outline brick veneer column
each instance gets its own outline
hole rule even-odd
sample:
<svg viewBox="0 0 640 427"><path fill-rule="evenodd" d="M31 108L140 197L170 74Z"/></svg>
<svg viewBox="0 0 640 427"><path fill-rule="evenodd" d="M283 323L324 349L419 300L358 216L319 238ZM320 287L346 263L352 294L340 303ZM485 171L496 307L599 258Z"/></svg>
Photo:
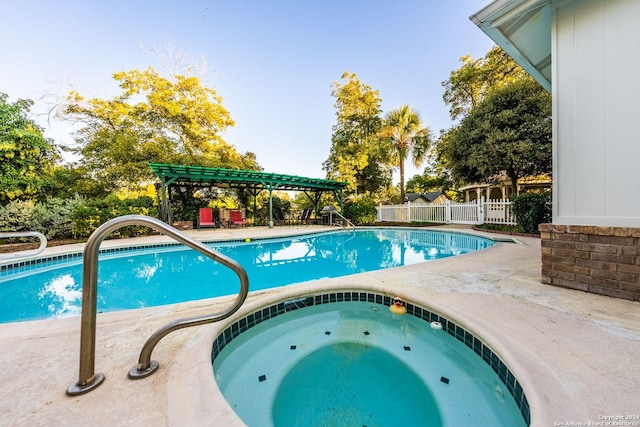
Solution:
<svg viewBox="0 0 640 427"><path fill-rule="evenodd" d="M567 225L541 224L539 228L541 235L542 283L631 300L640 301L640 228L583 226Z"/></svg>

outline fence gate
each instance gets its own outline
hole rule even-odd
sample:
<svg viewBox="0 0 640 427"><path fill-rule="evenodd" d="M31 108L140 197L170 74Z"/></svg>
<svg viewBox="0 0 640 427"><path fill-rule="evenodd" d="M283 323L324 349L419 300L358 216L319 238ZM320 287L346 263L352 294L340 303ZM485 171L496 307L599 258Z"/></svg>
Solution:
<svg viewBox="0 0 640 427"><path fill-rule="evenodd" d="M450 224L472 224L477 225L485 223L512 225L517 224L511 208L511 202L507 200L493 200L485 201L483 197L471 203L458 203L447 200L445 204L425 204L408 202L402 205L378 205L377 210L377 222L420 222Z"/></svg>

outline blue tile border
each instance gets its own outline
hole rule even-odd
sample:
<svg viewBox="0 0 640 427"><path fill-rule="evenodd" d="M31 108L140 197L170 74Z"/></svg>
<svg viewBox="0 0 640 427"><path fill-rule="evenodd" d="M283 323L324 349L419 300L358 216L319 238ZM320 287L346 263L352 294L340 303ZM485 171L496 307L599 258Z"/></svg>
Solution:
<svg viewBox="0 0 640 427"><path fill-rule="evenodd" d="M54 255L46 257L29 259L0 265L0 272L5 273L9 273L27 271L40 265L46 263L61 263L82 258L83 251L73 253ZM153 243L145 245L135 246L127 246L114 248L100 249L98 254L110 254L129 251L133 253L153 249L158 249L185 246L178 242L169 242L167 243ZM268 236L256 238L251 238L251 243L256 242L282 239L299 238L324 234L331 234L345 232L347 230L324 230L315 232L280 236ZM235 238L233 239L223 239L203 240L202 243L208 245L212 244L243 243L248 243L245 238ZM485 236L471 235L495 242L499 241ZM446 233L462 235L466 235L468 233L459 233L455 231L447 230ZM372 229L376 230L376 227L362 227L361 230ZM403 229L412 229L407 227L403 227ZM440 232L435 230L428 230L434 232Z"/></svg>
<svg viewBox="0 0 640 427"><path fill-rule="evenodd" d="M273 317L292 311L316 305L350 301L380 304L389 307L392 303L392 298L381 294L358 291L345 291L320 294L281 302L254 312L233 323L217 336L213 343L212 352L212 363L227 344L243 332ZM508 367L491 348L470 332L454 322L416 305L406 303L407 313L430 324L435 321L441 323L444 331L471 349L489 365L504 384L512 396L522 415L526 425L530 425L530 411L528 402L522 387L515 376Z"/></svg>
<svg viewBox="0 0 640 427"><path fill-rule="evenodd" d="M37 267L41 264L50 263L57 264L79 259L82 259L83 251L56 255L46 257L36 258L4 264L0 265L0 272L12 273L26 271ZM152 249L158 249L180 247L188 247L178 242L169 242L167 243L158 243L145 245L100 249L98 255L109 254L113 254L123 252L128 252L135 253ZM250 243L273 240L292 238L300 238L328 233L334 233L338 231L323 231L319 232L282 236L270 236L251 239ZM206 245L217 244L240 243L249 243L244 238L234 238L236 239L214 240L206 240L200 242Z"/></svg>

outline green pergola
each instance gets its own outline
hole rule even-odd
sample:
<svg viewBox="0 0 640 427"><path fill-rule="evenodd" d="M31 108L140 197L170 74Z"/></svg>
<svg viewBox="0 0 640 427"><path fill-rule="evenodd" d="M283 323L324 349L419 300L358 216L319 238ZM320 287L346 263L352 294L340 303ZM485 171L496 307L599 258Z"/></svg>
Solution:
<svg viewBox="0 0 640 427"><path fill-rule="evenodd" d="M272 198L272 192L276 190L301 191L313 202L317 213L319 209L318 205L320 198L324 192L333 192L342 210L343 204L342 192L348 183L331 180L246 170L179 165L150 163L150 167L160 180L161 190L161 219L171 225L173 221L170 199L170 186L197 185L195 186L224 188L243 189L250 191L254 198L263 190L269 191L269 225L273 227Z"/></svg>

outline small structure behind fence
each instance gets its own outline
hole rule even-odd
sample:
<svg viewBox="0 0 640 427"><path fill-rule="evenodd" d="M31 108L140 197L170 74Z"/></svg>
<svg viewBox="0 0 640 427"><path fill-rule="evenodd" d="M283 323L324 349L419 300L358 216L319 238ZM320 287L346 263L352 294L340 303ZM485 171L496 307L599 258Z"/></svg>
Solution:
<svg viewBox="0 0 640 427"><path fill-rule="evenodd" d="M517 225L510 201L506 200L493 200L485 201L483 197L469 203L459 203L448 201L444 204L415 204L408 203L401 205L378 205L377 210L377 222L418 222L452 224L481 224L485 223L511 225Z"/></svg>

